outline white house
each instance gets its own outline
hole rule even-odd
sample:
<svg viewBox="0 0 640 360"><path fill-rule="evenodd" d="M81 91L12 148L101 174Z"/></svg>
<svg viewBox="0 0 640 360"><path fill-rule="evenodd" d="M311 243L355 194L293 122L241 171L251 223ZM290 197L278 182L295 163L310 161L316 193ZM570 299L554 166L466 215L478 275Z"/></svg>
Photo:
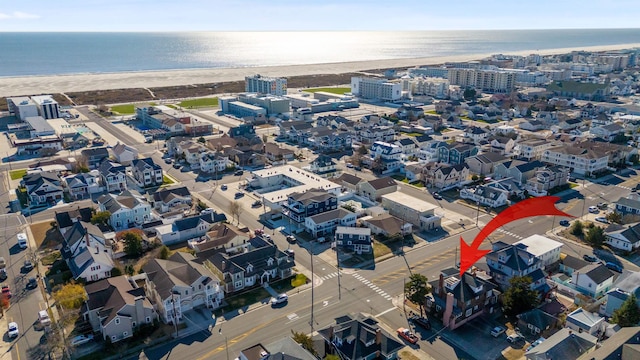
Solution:
<svg viewBox="0 0 640 360"><path fill-rule="evenodd" d="M533 235L514 243L514 245L523 247L527 251L540 259L545 267L557 262L560 260L560 255L563 244L559 242L540 235Z"/></svg>
<svg viewBox="0 0 640 360"><path fill-rule="evenodd" d="M613 287L613 282L614 274L604 265L595 263L587 265L576 271L572 275L572 284L580 291L589 295L594 298L598 298L603 295Z"/></svg>
<svg viewBox="0 0 640 360"><path fill-rule="evenodd" d="M343 208L337 208L339 209L332 210L312 216L307 217L305 220L305 226L307 231L315 237L320 237L332 234L338 226L353 227L356 223L356 214Z"/></svg>
<svg viewBox="0 0 640 360"><path fill-rule="evenodd" d="M138 150L133 147L128 145L122 144L119 142L109 150L117 162L123 165L130 165L134 159L138 159Z"/></svg>
<svg viewBox="0 0 640 360"><path fill-rule="evenodd" d="M460 197L464 199L469 199L475 203L478 203L495 208L506 205L508 201L509 196L508 191L484 185L473 188L465 188L460 191Z"/></svg>
<svg viewBox="0 0 640 360"><path fill-rule="evenodd" d="M325 155L319 155L316 159L309 164L309 166L303 169L308 170L320 176L325 179L335 177L339 175L339 170L335 161L335 160Z"/></svg>
<svg viewBox="0 0 640 360"><path fill-rule="evenodd" d="M631 251L640 247L640 223L634 223L632 224L622 225L614 224L610 225L605 231L605 243L620 250L627 251Z"/></svg>
<svg viewBox="0 0 640 360"><path fill-rule="evenodd" d="M371 146L369 155L371 159L367 159L369 163L374 163L379 157L382 161L381 172L385 174L391 173L399 170L403 164L401 160L403 155L402 148L397 145L379 141L375 141Z"/></svg>
<svg viewBox="0 0 640 360"><path fill-rule="evenodd" d="M210 152L204 152L200 154L199 163L200 171L207 173L223 173L226 169L229 163L228 157L221 154L217 152L216 153Z"/></svg>
<svg viewBox="0 0 640 360"><path fill-rule="evenodd" d="M120 195L108 194L102 196L97 199L100 211L108 211L111 213L110 220L110 225L117 231L125 229L134 226L139 226L151 220L151 205L141 196L128 191L124 191Z"/></svg>
<svg viewBox="0 0 640 360"><path fill-rule="evenodd" d="M144 187L159 186L163 184L163 171L162 167L155 163L152 158L144 158L142 159L134 159L131 166L134 179L135 179L140 186Z"/></svg>
<svg viewBox="0 0 640 360"><path fill-rule="evenodd" d="M99 174L97 170L93 170L88 173L80 173L67 176L62 179L67 189L71 198L75 200L79 199L83 199L95 193L102 192L103 190L99 183Z"/></svg>
<svg viewBox="0 0 640 360"><path fill-rule="evenodd" d="M61 253L63 258L67 263L75 280L82 279L87 282L100 280L111 276L111 271L115 265L112 258L111 244L105 238L101 230L94 225L79 221L64 233Z"/></svg>
<svg viewBox="0 0 640 360"><path fill-rule="evenodd" d="M107 192L119 192L127 190L126 171L126 166L118 164L105 160L99 165L98 170L100 174L101 178L102 184L106 189Z"/></svg>
<svg viewBox="0 0 640 360"><path fill-rule="evenodd" d="M207 213L207 214L179 219L170 224L167 224L156 227L158 235L164 245L170 245L205 236L206 234L214 223L226 220L226 218L223 214L211 213Z"/></svg>
<svg viewBox="0 0 640 360"><path fill-rule="evenodd" d="M595 313L588 312L581 307L567 315L566 322L566 327L580 333L585 332L591 335L598 336L602 335L607 325L604 318Z"/></svg>

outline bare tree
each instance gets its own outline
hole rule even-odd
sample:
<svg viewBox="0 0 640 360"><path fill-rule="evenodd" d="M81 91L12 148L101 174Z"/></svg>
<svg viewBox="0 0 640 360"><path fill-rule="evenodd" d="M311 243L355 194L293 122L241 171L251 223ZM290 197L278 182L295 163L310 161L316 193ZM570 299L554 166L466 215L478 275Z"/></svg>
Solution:
<svg viewBox="0 0 640 360"><path fill-rule="evenodd" d="M229 212L232 216L232 220L233 222L233 218L237 218L237 222L239 223L239 217L240 215L243 211L244 210L241 204L237 201L232 201L229 206Z"/></svg>
<svg viewBox="0 0 640 360"><path fill-rule="evenodd" d="M362 163L362 156L360 153L356 152L351 156L351 163L355 166L360 166Z"/></svg>

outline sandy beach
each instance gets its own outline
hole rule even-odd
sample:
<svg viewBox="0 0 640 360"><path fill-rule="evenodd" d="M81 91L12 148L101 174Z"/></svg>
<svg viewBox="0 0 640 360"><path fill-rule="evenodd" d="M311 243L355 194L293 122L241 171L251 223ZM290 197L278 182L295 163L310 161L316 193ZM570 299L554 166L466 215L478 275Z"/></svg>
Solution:
<svg viewBox="0 0 640 360"><path fill-rule="evenodd" d="M296 76L322 74L334 74L355 72L373 69L400 68L405 68L423 65L433 65L448 62L459 62L477 60L490 56L492 54L476 54L471 55L383 60L284 66L180 70L87 74L17 77L8 77L0 78L0 97L28 95L47 93L57 93L132 88L147 88L235 81L243 80L245 76L259 73L265 76ZM534 53L544 55L561 54L573 51L606 51L640 47L640 43L603 46L523 51L504 53L510 55L528 55Z"/></svg>

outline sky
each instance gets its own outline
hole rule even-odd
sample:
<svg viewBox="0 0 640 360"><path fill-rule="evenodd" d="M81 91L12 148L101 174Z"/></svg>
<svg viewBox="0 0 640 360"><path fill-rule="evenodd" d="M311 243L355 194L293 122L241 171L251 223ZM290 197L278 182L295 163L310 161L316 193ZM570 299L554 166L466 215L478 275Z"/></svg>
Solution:
<svg viewBox="0 0 640 360"><path fill-rule="evenodd" d="M359 30L367 31L519 29L616 28L638 28L640 16L640 0L540 0L536 1L500 0L280 0L78 0L21 0L6 2L0 8L0 32L99 31L114 32L137 31L161 32L166 31L336 31Z"/></svg>

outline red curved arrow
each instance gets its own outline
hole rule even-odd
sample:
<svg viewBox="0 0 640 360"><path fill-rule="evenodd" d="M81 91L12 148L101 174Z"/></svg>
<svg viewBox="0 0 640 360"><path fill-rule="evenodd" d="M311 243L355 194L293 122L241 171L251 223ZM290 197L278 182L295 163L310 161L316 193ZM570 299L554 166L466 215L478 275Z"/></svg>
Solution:
<svg viewBox="0 0 640 360"><path fill-rule="evenodd" d="M460 272L460 276L477 261L492 250L478 250L479 247L486 237L498 228L513 221L529 217L549 215L556 215L568 217L575 217L557 209L554 204L561 198L554 196L543 196L545 197L532 198L524 200L508 208L500 213L487 224L474 239L471 245L467 245L461 236L460 239L461 253Z"/></svg>

